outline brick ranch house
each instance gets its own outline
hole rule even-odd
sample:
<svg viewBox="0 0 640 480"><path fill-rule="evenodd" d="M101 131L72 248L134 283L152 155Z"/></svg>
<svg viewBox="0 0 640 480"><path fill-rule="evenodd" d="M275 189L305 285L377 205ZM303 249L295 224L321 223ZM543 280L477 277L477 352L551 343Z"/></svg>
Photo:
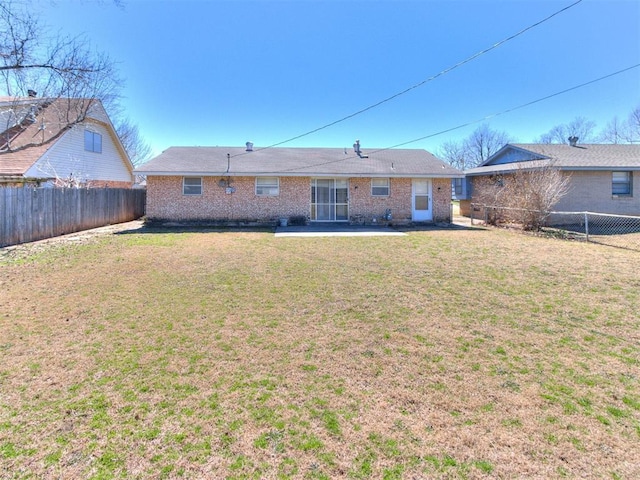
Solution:
<svg viewBox="0 0 640 480"><path fill-rule="evenodd" d="M550 166L558 169L569 178L569 188L567 194L553 207L556 211L579 212L586 211L611 214L628 215L640 215L640 145L632 144L579 144L577 137L572 137L570 144L507 144L479 167L465 171L468 182L466 192L468 198L473 198L474 187L484 179L493 179L497 181L508 181L508 175L519 169L534 170Z"/></svg>
<svg viewBox="0 0 640 480"><path fill-rule="evenodd" d="M316 222L375 223L409 224L415 222L451 222L451 179L462 177L461 172L422 149L391 149L362 151L357 141L353 150L340 148L256 148L248 141L246 147L171 147L134 171L147 177L147 217L150 221L171 222L221 222L271 225L284 219Z"/></svg>

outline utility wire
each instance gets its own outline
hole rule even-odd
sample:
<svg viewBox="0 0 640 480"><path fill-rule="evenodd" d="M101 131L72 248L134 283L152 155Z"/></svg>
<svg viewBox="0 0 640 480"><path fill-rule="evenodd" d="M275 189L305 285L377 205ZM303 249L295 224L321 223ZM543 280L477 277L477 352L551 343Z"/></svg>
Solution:
<svg viewBox="0 0 640 480"><path fill-rule="evenodd" d="M434 75L422 81L386 98L339 119L309 131L280 142L264 147L255 149L254 151L262 150L279 146L312 134L340 123L373 109L424 85L464 65L489 52L512 40L582 2L584 0L578 0L573 3L561 9L539 21L496 43L489 47L482 50L450 67L445 69ZM235 157L247 154L246 152L231 156Z"/></svg>
<svg viewBox="0 0 640 480"><path fill-rule="evenodd" d="M430 138L466 127L478 123L518 110L549 99L569 92L595 83L626 72L635 68L640 67L640 63L598 78L569 88L523 104L492 114L486 116L480 119L472 121L435 133L418 138L371 152L369 153L375 153L390 149L396 148Z"/></svg>
<svg viewBox="0 0 640 480"><path fill-rule="evenodd" d="M464 123L444 130L384 148L367 152L367 154L373 154L399 147L434 137L457 130L518 110L569 92L590 85L621 74L636 68L640 67L640 63L634 65L592 80L580 84L517 106L492 114L486 116L482 118ZM298 168L268 172L273 174L290 172L302 169L306 169L330 164L342 162L349 159L356 158L356 154L338 159Z"/></svg>

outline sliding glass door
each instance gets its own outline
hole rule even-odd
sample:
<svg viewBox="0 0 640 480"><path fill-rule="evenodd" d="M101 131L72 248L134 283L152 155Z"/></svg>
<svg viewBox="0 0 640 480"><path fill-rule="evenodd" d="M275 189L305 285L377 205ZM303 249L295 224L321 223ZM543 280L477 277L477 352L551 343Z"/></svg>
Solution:
<svg viewBox="0 0 640 480"><path fill-rule="evenodd" d="M337 179L315 178L311 180L311 221L348 221L348 179Z"/></svg>

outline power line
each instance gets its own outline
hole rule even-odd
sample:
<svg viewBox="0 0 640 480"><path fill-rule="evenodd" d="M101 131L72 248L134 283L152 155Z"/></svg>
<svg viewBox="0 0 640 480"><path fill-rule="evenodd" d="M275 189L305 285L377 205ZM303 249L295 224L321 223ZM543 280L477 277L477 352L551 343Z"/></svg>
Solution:
<svg viewBox="0 0 640 480"><path fill-rule="evenodd" d="M532 29L542 24L582 2L584 0L578 0L573 3L557 11L541 20L494 44L453 65L426 79L401 91L375 103L334 121L309 131L280 142L264 147L255 149L254 151L262 150L279 146L312 134L340 123L373 109L424 85L464 65L489 52L514 39ZM245 155L246 152L232 156L235 157Z"/></svg>
<svg viewBox="0 0 640 480"><path fill-rule="evenodd" d="M496 113L488 115L480 119L475 120L435 133L418 138L388 147L371 152L369 153L374 153L403 146L453 131L503 115L532 105L569 92L598 82L623 73L636 68L640 67L640 63L612 73L566 89L537 99Z"/></svg>
<svg viewBox="0 0 640 480"><path fill-rule="evenodd" d="M613 77L631 70L640 67L640 63L623 69L560 91L507 109L493 114L488 115L482 118L464 123L444 130L391 146L367 152L373 154L399 147L434 137L457 130L512 112L575 90L604 80ZM295 171L304 168L316 167L340 162L357 157L353 155L338 159L298 168L268 172L275 174Z"/></svg>

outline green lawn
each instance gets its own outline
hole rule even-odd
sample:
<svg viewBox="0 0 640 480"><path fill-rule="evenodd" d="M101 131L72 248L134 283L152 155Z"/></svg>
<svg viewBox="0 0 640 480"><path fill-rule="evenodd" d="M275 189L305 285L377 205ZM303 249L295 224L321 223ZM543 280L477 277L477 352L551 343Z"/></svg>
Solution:
<svg viewBox="0 0 640 480"><path fill-rule="evenodd" d="M540 238L498 230L443 230L409 232L407 237L275 238L270 232L154 232L108 235L77 244L62 244L0 255L0 478L306 478L401 479L426 478L640 478L640 257L638 253L597 245Z"/></svg>

